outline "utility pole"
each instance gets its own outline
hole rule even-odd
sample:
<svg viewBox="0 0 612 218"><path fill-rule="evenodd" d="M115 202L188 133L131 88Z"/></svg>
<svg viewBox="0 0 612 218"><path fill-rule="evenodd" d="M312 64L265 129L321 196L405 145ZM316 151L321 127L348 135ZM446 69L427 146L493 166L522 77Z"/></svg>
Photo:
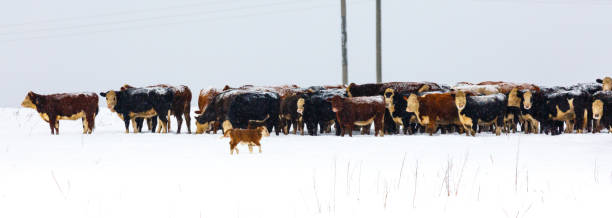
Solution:
<svg viewBox="0 0 612 218"><path fill-rule="evenodd" d="M376 79L377 83L381 83L382 81L382 56L381 35L381 0L376 0Z"/></svg>
<svg viewBox="0 0 612 218"><path fill-rule="evenodd" d="M346 0L341 0L341 32L342 36L341 40L342 48L342 81L343 85L347 85L348 83L348 75L347 46L347 42L346 21Z"/></svg>

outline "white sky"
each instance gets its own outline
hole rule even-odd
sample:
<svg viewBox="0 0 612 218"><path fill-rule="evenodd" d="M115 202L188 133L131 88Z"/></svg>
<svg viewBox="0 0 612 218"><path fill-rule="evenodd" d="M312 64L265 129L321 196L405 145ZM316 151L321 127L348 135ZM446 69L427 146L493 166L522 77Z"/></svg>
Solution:
<svg viewBox="0 0 612 218"><path fill-rule="evenodd" d="M339 84L341 67L339 0L131 0L82 1L76 0L21 0L3 4L0 10L0 83L4 91L0 93L0 106L18 106L28 90L43 93L93 91L98 92L117 88L126 83L139 86L161 83L189 85L195 95L202 88L247 84L272 85L296 83L302 85ZM383 81L432 81L450 84L461 81L501 80L551 85L587 82L612 73L612 0L383 0ZM348 0L349 81L358 83L375 82L375 0Z"/></svg>

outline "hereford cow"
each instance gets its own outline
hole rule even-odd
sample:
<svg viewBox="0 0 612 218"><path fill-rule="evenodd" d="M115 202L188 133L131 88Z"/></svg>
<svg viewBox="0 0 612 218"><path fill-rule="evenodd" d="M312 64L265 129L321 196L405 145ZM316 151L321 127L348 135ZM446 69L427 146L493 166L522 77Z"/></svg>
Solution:
<svg viewBox="0 0 612 218"><path fill-rule="evenodd" d="M375 136L384 136L383 127L385 108L384 98L380 96L360 97L353 97L345 98L338 96L326 99L332 106L332 111L336 113L337 120L342 128L342 137L348 131L348 135L352 137L352 131L354 126L367 126L374 122L375 130Z"/></svg>
<svg viewBox="0 0 612 218"><path fill-rule="evenodd" d="M259 153L263 152L262 151L260 141L264 136L269 136L269 133L266 127L260 126L254 129L229 129L224 133L224 137L230 137L230 155L233 155L234 149L238 155L239 151L236 147L239 144L247 144L251 154L253 151L253 146L255 145L259 147Z"/></svg>
<svg viewBox="0 0 612 218"><path fill-rule="evenodd" d="M458 113L452 93L431 93L423 96L419 96L416 94L412 94L403 97L407 102L406 112L414 113L419 124L426 127L426 132L432 135L437 131L437 126L449 126L454 125L459 126L463 125L459 122ZM459 132L463 131L460 127Z"/></svg>
<svg viewBox="0 0 612 218"><path fill-rule="evenodd" d="M131 120L135 132L140 132L136 123L136 118L151 118L157 116L162 126L158 130L158 132L168 133L167 123L168 124L169 113L171 109L173 100L173 91L171 88L157 87L151 87L149 88L131 88L120 91L111 91L99 93L100 95L106 98L108 107L112 112L116 112L118 115L125 123L126 133L129 133L129 125ZM154 132L155 128L151 131Z"/></svg>
<svg viewBox="0 0 612 218"><path fill-rule="evenodd" d="M608 132L612 133L612 91L598 91L593 96L593 101L592 106L594 125L593 129L593 133L597 133L601 131L601 129L606 128L608 129Z"/></svg>
<svg viewBox="0 0 612 218"><path fill-rule="evenodd" d="M299 95L297 106L297 112L302 115L302 119L308 131L309 135L316 136L320 125L321 133L325 130L328 130L330 125L335 124L336 130L336 135L340 135L341 128L336 121L336 116L331 107L331 103L326 101L326 99L336 96L345 96L345 91L341 89L327 89L329 90L309 91Z"/></svg>
<svg viewBox="0 0 612 218"><path fill-rule="evenodd" d="M192 95L191 91L187 86L181 85L176 87L163 84L158 84L160 85L148 86L148 88L160 87L165 88L170 88L173 93L173 98L171 110L171 115L174 115L177 120L177 133L180 133L183 121L183 116L184 116L188 130L188 133L191 133L191 118L190 114L191 110L190 104L191 104ZM139 131L142 127L143 118L137 118L137 125L139 125ZM151 122L150 117L147 122L151 130L151 128L155 129L155 123ZM126 84L122 87L122 91L123 90L135 87ZM171 129L170 120L168 124L168 129Z"/></svg>
<svg viewBox="0 0 612 218"><path fill-rule="evenodd" d="M489 124L487 125L495 124L495 134L500 136L503 125L503 123L507 107L507 100L505 95L500 93L491 95L481 96L476 96L468 95L461 91L457 91L454 95L459 118L463 126L466 131L466 135L470 135L475 136L477 126L484 124Z"/></svg>
<svg viewBox="0 0 612 218"><path fill-rule="evenodd" d="M49 123L51 131L51 134L59 134L59 120L74 120L81 119L83 123L83 134L91 134L95 126L95 118L98 112L98 96L94 93L69 93L45 95L41 95L30 91L27 94L21 105L22 107L35 109L39 113L43 120Z"/></svg>

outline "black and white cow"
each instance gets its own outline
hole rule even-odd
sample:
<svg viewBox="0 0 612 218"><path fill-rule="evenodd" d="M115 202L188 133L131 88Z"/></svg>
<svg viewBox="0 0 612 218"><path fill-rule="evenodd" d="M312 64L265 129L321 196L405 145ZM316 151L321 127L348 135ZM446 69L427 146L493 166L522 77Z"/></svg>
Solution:
<svg viewBox="0 0 612 218"><path fill-rule="evenodd" d="M162 127L158 129L158 132L162 131L165 133L169 132L167 127L169 116L169 111L172 107L173 93L170 88L160 87L150 87L146 88L131 88L120 91L111 91L99 93L101 96L106 98L108 107L112 112L116 112L118 115L125 123L126 133L129 133L129 125L131 120L135 133L140 132L142 125L138 126L136 123L136 118L149 118L158 116ZM155 129L152 130L154 133Z"/></svg>
<svg viewBox="0 0 612 218"><path fill-rule="evenodd" d="M476 131L478 126L483 124L488 125L495 124L495 131L496 135L500 135L502 130L507 108L507 100L506 95L500 93L488 95L480 96L466 95L466 93L462 91L458 91L454 94L455 102L459 115L459 120L463 125L467 135L475 136Z"/></svg>
<svg viewBox="0 0 612 218"><path fill-rule="evenodd" d="M612 91L599 91L594 94L592 98L593 102L592 101L593 121L593 133L599 133L603 128L607 128L610 133L612 133Z"/></svg>

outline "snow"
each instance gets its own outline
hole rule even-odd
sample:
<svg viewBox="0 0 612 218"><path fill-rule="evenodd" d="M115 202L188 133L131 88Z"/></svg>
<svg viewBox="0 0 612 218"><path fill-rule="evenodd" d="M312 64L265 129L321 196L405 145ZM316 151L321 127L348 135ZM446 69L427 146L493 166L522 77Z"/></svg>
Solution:
<svg viewBox="0 0 612 218"><path fill-rule="evenodd" d="M0 188L0 217L215 217L596 217L610 217L609 200L612 195L612 134L567 134L556 136L513 134L496 137L490 134L479 134L476 138L459 135L427 135L374 137L355 134L353 138L328 135L318 136L270 136L262 140L263 154L249 154L246 146L239 146L240 155L229 156L228 140L217 135L157 134L125 134L122 122L106 108L101 108L93 135L82 135L81 121L60 121L60 136L52 136L47 124L31 109L0 108ZM174 119L172 129L176 130Z"/></svg>
<svg viewBox="0 0 612 218"><path fill-rule="evenodd" d="M380 96L365 96L361 97L357 97L349 98L352 102L357 103L365 104L380 103L384 103L384 97Z"/></svg>

